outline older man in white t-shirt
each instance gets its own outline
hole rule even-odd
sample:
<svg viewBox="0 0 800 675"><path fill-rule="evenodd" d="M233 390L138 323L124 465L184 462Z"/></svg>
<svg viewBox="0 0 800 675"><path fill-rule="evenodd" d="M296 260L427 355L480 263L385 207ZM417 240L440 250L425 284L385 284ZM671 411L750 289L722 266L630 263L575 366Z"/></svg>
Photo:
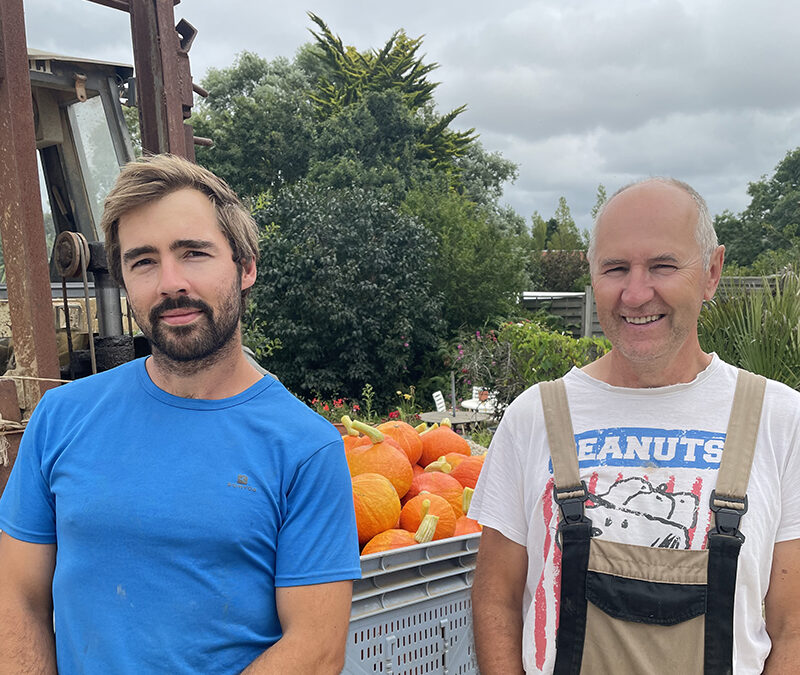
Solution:
<svg viewBox="0 0 800 675"><path fill-rule="evenodd" d="M593 287L602 328L614 347L604 357L565 376L580 473L590 496L584 507L593 524L592 536L614 542L689 550L704 549L712 519L708 501L715 484L737 376L736 369L700 348L696 324L703 302L714 297L724 259L705 202L689 185L670 179L649 179L618 190L597 216L589 253ZM556 536L560 515L552 494L553 478L538 385L524 392L508 409L493 440L469 513L484 525L473 591L475 641L481 674L551 673L555 664L561 553ZM768 380L748 491L749 509L740 526L746 538L739 558L734 610L733 667L735 673L795 673L800 655L800 393ZM601 672L584 662L582 672Z"/></svg>

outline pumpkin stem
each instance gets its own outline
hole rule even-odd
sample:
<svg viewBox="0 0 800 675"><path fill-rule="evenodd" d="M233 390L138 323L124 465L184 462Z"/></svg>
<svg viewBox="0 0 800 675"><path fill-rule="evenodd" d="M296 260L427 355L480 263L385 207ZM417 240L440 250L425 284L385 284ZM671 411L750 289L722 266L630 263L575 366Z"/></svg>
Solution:
<svg viewBox="0 0 800 675"><path fill-rule="evenodd" d="M468 512L474 492L474 489L469 487L465 487L462 493L462 510L465 514Z"/></svg>
<svg viewBox="0 0 800 675"><path fill-rule="evenodd" d="M429 427L421 432L420 431L420 436L422 436L436 429L439 426L436 422Z"/></svg>
<svg viewBox="0 0 800 675"><path fill-rule="evenodd" d="M348 415L343 415L341 418L341 422L345 428L346 431L349 436L359 436L359 432L352 427L353 421Z"/></svg>
<svg viewBox="0 0 800 675"><path fill-rule="evenodd" d="M415 430L419 435L427 429L427 423L423 422L418 425L414 427Z"/></svg>
<svg viewBox="0 0 800 675"><path fill-rule="evenodd" d="M445 456L441 456L436 460L427 465L424 469L425 472L440 472L448 474L452 471L452 465L446 460Z"/></svg>
<svg viewBox="0 0 800 675"><path fill-rule="evenodd" d="M383 442L385 438L384 434L379 430L358 420L354 420L350 423L352 428L363 433L368 436L374 445Z"/></svg>
<svg viewBox="0 0 800 675"><path fill-rule="evenodd" d="M427 543L432 541L439 520L439 516L431 514L424 516L413 538L419 543Z"/></svg>
<svg viewBox="0 0 800 675"><path fill-rule="evenodd" d="M430 505L430 500L425 498L422 502L422 514L423 518L427 516L429 511ZM422 492L426 492L428 491L424 491Z"/></svg>

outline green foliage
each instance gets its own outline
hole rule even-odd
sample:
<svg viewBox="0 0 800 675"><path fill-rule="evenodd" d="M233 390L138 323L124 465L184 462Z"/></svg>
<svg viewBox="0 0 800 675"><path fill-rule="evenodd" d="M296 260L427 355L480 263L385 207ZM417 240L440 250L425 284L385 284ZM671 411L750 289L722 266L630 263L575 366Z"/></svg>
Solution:
<svg viewBox="0 0 800 675"><path fill-rule="evenodd" d="M533 251L541 251L547 249L547 244L548 224L536 210L531 217L531 247Z"/></svg>
<svg viewBox="0 0 800 675"><path fill-rule="evenodd" d="M515 180L518 175L517 165L506 159L498 152L487 152L480 142L476 140L468 146L465 152L454 160L458 175L457 183L459 191L477 204L488 205L496 203L502 195L504 183Z"/></svg>
<svg viewBox="0 0 800 675"><path fill-rule="evenodd" d="M789 262L796 261L796 252L800 250L800 147L789 152L777 166L772 178L765 177L748 185L748 194L752 197L749 205L738 217L727 211L715 218L715 226L720 242L726 245L726 260L738 266L752 266L750 271L759 274L776 272ZM793 251L785 256L784 251Z"/></svg>
<svg viewBox="0 0 800 675"><path fill-rule="evenodd" d="M430 283L433 239L426 229L409 216L398 213L376 191L359 188L329 189L301 181L297 186L283 189L255 215L264 232L258 278L251 294L252 308L246 322L262 340L280 340L281 346L263 364L300 396L355 398L367 381L375 387L379 403L407 382L416 382L424 353L435 348L441 328L439 300Z"/></svg>
<svg viewBox="0 0 800 675"><path fill-rule="evenodd" d="M602 207L608 199L605 186L603 184L599 184L597 189L596 196L596 201L594 205L591 210L591 215L593 220L596 219L597 215Z"/></svg>
<svg viewBox="0 0 800 675"><path fill-rule="evenodd" d="M483 325L488 317L502 317L514 311L518 294L526 285L526 248L523 238L503 233L497 221L466 198L453 191L444 191L434 185L415 189L409 193L404 204L404 210L426 225L436 238L436 259L431 274L433 287L443 295L444 317L451 334L463 327L469 328Z"/></svg>
<svg viewBox="0 0 800 675"><path fill-rule="evenodd" d="M419 169L417 140L423 131L421 122L411 114L396 91L372 92L328 119L320 123L313 164L309 172L309 179L320 184L337 188L355 186L387 188L394 203L399 203Z"/></svg>
<svg viewBox="0 0 800 675"><path fill-rule="evenodd" d="M138 108L134 106L126 106L122 106L123 115L133 148L135 157L141 157L142 153L141 131L138 113Z"/></svg>
<svg viewBox="0 0 800 675"><path fill-rule="evenodd" d="M540 274L537 287L533 290L561 291L566 292L574 291L583 292L585 287L590 282L588 261L583 251L565 250L550 250L541 252L539 259L539 266Z"/></svg>
<svg viewBox="0 0 800 675"><path fill-rule="evenodd" d="M282 58L269 62L254 54L243 51L230 68L209 70L203 84L210 96L198 104L191 120L197 135L209 137L215 142L212 148L197 148L197 161L223 177L241 197L253 198L267 190L277 190L284 184L294 182L306 175L315 146L316 131L312 105L307 96L310 83L303 70Z"/></svg>
<svg viewBox="0 0 800 675"><path fill-rule="evenodd" d="M522 321L502 324L499 329L465 335L458 344L456 362L460 370L460 380L467 385L475 383L495 391L498 403L502 410L527 388L538 382L555 379L562 376L574 366L581 367L608 352L612 345L604 338L575 338L560 332L550 330L534 321Z"/></svg>
<svg viewBox="0 0 800 675"><path fill-rule="evenodd" d="M554 217L546 221L537 211L531 216L530 246L532 255L530 276L533 290L562 291L582 291L589 282L589 265L584 253L587 243L578 230L564 196L561 196Z"/></svg>
<svg viewBox="0 0 800 675"><path fill-rule="evenodd" d="M763 288L756 290L742 290L711 301L702 310L699 321L699 335L701 345L706 352L714 351L725 361L737 366L785 383L795 389L800 389L800 276L792 271L777 278L765 278Z"/></svg>
<svg viewBox="0 0 800 675"><path fill-rule="evenodd" d="M311 97L322 120L334 116L371 93L393 91L401 96L408 110L415 114L433 102L433 90L439 85L428 80L427 76L439 65L435 63L425 64L417 53L422 43L422 38L411 39L401 30L396 31L380 50L360 52L353 47L344 45L340 37L333 33L320 17L310 12L309 16L319 28L319 32L310 31L316 40L318 49L314 52L322 63L315 90ZM418 152L434 166L450 166L452 159L463 154L475 139L474 128L462 133L447 128L466 107L461 106L441 116L429 114L429 122L418 140Z"/></svg>
<svg viewBox="0 0 800 675"><path fill-rule="evenodd" d="M570 211L565 198L563 196L559 198L559 203L554 216L557 225L554 233L548 238L547 249L555 251L572 251L584 248L583 242Z"/></svg>

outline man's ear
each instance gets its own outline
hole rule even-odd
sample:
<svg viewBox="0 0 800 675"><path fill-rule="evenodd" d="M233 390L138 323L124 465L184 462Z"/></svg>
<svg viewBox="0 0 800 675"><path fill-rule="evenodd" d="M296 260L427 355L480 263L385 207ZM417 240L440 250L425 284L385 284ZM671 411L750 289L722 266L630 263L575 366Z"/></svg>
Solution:
<svg viewBox="0 0 800 675"><path fill-rule="evenodd" d="M715 293L719 283L724 260L725 246L719 245L712 254L709 266L704 293L704 300L708 301L712 299Z"/></svg>
<svg viewBox="0 0 800 675"><path fill-rule="evenodd" d="M257 275L256 261L252 257L248 263L242 263L241 289L243 290L251 287L255 282Z"/></svg>

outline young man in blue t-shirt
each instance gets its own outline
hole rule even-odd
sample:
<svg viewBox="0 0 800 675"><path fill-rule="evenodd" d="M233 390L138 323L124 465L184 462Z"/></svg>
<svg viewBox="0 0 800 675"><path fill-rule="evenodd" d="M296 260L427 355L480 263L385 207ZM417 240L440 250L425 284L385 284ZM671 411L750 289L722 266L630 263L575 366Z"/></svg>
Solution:
<svg viewBox="0 0 800 675"><path fill-rule="evenodd" d="M361 576L350 483L340 437L333 427L288 393L276 379L258 373L242 353L240 325L244 299L255 280L258 240L254 222L230 188L210 172L183 159L161 155L126 165L107 199L102 223L111 273L124 288L140 329L151 341L153 355L48 392L31 417L0 510L0 671L56 673L186 673L281 672L338 673L343 666L353 579Z"/></svg>

